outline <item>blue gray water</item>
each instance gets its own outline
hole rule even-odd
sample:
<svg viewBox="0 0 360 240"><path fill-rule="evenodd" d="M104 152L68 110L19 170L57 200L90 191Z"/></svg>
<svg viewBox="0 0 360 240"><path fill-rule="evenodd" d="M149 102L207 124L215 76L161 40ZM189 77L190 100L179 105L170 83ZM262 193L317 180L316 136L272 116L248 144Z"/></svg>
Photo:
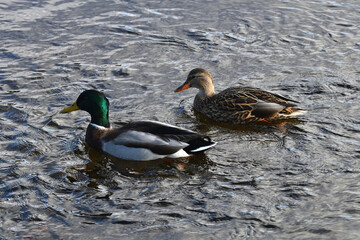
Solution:
<svg viewBox="0 0 360 240"><path fill-rule="evenodd" d="M316 1L258 0L172 1L66 0L22 1L9 0L0 2L0 147L0 239L297 239L360 239L360 233L360 26L360 2L356 0ZM82 112L60 115L55 113L74 101L82 90L93 88L103 91L111 101L110 118L114 124L130 120L151 119L185 127L211 136L219 144L204 155L170 162L158 160L147 163L128 162L107 157L85 145L84 136L89 116ZM204 121L192 111L192 101L196 91L192 89L176 94L172 91L185 81L188 72L195 67L204 67L213 75L217 91L235 85L259 87L297 100L309 112L284 129L273 126L227 128Z"/></svg>

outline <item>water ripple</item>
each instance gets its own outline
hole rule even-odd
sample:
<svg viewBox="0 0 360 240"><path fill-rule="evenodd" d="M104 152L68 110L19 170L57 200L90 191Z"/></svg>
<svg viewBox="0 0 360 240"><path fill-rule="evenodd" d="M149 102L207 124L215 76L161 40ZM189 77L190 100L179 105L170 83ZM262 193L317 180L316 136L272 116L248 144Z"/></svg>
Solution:
<svg viewBox="0 0 360 240"><path fill-rule="evenodd" d="M233 239L252 238L261 239L318 238L357 239L359 220L359 122L359 58L360 42L358 1L211 1L182 2L170 1L148 2L44 0L40 2L10 0L0 4L0 37L2 44L0 51L0 210L0 239L79 239L98 238L119 239L189 239L220 238ZM219 144L204 155L170 161L159 160L143 163L115 159L89 148L83 140L89 117L86 113L57 114L63 107L73 103L81 91L92 88L102 90L110 100L110 121L116 126L132 120L158 120L194 130L211 136ZM194 89L175 94L174 89L184 82L189 71L197 66L210 70L214 79L216 92L235 85L259 87L292 98L309 111L306 115L288 122L284 129L275 126L263 125L231 127L209 121L192 110Z"/></svg>

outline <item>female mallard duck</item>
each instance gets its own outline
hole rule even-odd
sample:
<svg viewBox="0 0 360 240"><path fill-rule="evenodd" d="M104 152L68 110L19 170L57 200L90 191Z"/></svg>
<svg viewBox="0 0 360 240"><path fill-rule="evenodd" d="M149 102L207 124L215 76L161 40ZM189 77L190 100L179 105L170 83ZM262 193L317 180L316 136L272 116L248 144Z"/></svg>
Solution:
<svg viewBox="0 0 360 240"><path fill-rule="evenodd" d="M103 93L95 90L87 90L82 92L74 104L62 110L61 113L66 113L78 110L83 110L87 112L91 115L91 122L87 128L85 140L91 147L109 154L115 157L127 160L135 160L144 161L167 157L174 158L179 157L183 157L202 152L214 146L216 142L211 141L208 136L204 136L192 131L182 128L155 121L141 121L129 123L120 128L115 129L111 128L108 117L109 113L109 102Z"/></svg>
<svg viewBox="0 0 360 240"><path fill-rule="evenodd" d="M209 72L201 68L191 70L185 83L176 89L175 92L179 92L192 87L199 89L199 91L195 97L193 106L195 110L201 113L211 119L219 122L233 124L243 124L258 121L266 121L278 118L297 115L306 112L296 107L296 101L257 88L237 86L235 87L231 87L215 95L213 80Z"/></svg>

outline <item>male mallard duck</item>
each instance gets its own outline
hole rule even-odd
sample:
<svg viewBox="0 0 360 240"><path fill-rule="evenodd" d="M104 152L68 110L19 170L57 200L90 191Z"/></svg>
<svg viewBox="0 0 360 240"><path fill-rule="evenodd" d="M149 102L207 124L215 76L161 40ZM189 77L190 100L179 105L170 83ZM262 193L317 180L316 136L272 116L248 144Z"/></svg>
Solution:
<svg viewBox="0 0 360 240"><path fill-rule="evenodd" d="M306 112L296 107L297 102L279 95L268 92L257 88L237 86L228 88L217 94L215 93L213 80L209 72L201 68L191 70L185 83L176 89L175 92L179 92L192 87L199 89L199 91L195 97L193 106L195 110L201 113L211 119L219 122L233 124L243 124L256 121L266 121L273 119L297 115Z"/></svg>
<svg viewBox="0 0 360 240"><path fill-rule="evenodd" d="M60 113L66 113L78 110L83 110L87 112L91 115L91 122L87 128L85 140L91 147L109 154L115 157L127 160L137 160L141 161L152 160L165 157L175 158L178 157L183 157L202 152L215 145L217 143L212 141L208 136L204 136L192 131L182 128L155 121L139 121L129 123L120 128L115 129L111 128L108 117L109 113L109 102L103 93L95 90L87 90L82 92L74 104L63 109Z"/></svg>

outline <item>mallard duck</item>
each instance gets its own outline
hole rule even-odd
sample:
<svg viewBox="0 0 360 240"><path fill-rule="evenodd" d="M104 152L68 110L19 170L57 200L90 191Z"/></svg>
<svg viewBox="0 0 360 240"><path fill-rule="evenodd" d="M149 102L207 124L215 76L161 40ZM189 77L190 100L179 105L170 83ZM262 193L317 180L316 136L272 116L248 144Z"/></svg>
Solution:
<svg viewBox="0 0 360 240"><path fill-rule="evenodd" d="M121 159L144 161L157 159L167 157L172 158L183 157L202 152L217 144L208 137L186 129L155 121L141 121L131 122L119 128L111 128L109 121L109 102L103 93L95 90L87 90L81 93L74 104L63 109L60 113L66 113L78 110L83 110L87 112L91 115L91 121L87 128L85 139L86 143L96 149Z"/></svg>
<svg viewBox="0 0 360 240"><path fill-rule="evenodd" d="M262 90L258 88L237 86L228 88L217 94L215 92L213 79L207 70L200 68L191 70L184 84L183 84L174 91L179 92L192 87L199 89L199 90L194 100L193 108L210 119L223 123L232 124L244 124L252 122L261 121L269 122L269 120L290 116L294 116L305 112L307 112L296 107L297 102L279 95Z"/></svg>

